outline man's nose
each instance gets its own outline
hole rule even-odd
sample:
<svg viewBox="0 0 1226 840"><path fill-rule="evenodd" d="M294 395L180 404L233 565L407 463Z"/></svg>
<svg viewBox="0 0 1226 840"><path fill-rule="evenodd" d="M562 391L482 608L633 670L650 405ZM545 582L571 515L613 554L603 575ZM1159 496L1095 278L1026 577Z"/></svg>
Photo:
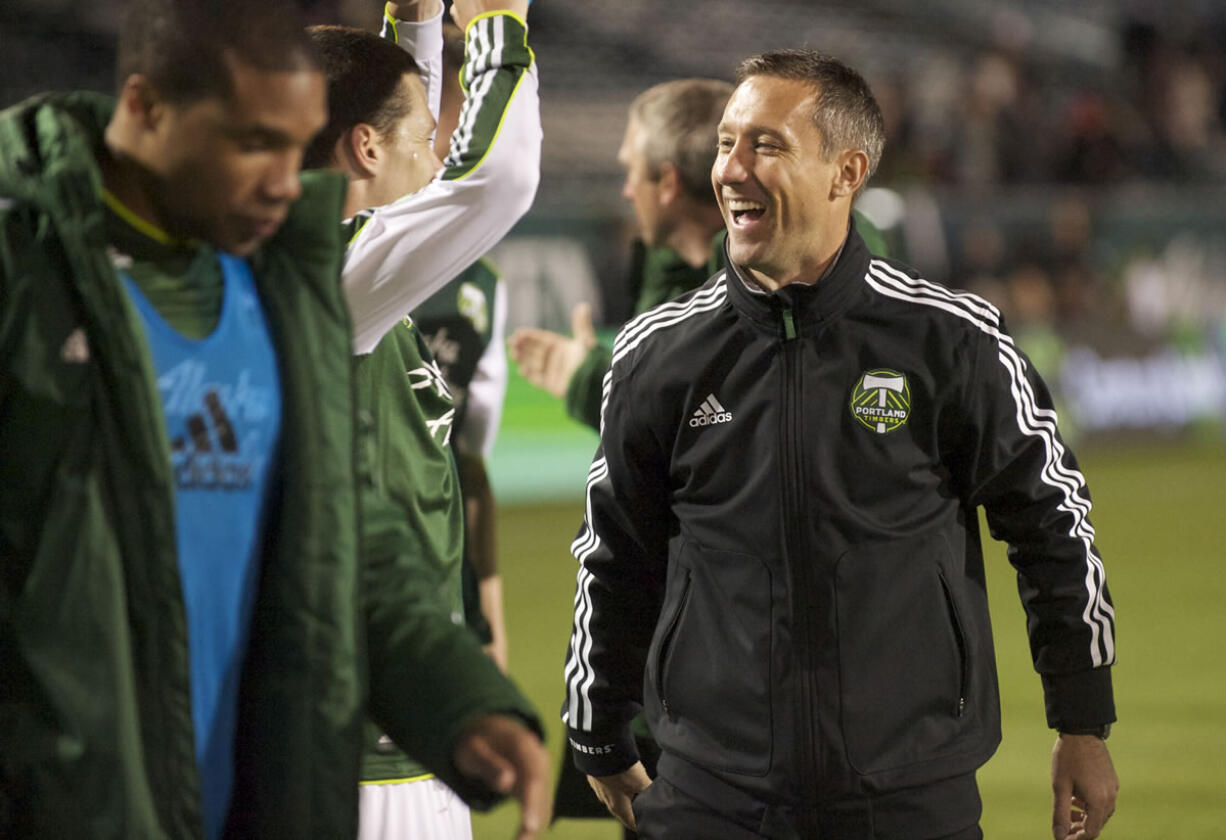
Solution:
<svg viewBox="0 0 1226 840"><path fill-rule="evenodd" d="M273 201L290 203L298 199L302 191L299 175L302 155L301 150L292 150L275 155L266 174L263 184L264 197Z"/></svg>
<svg viewBox="0 0 1226 840"><path fill-rule="evenodd" d="M738 143L726 152L717 156L713 169L713 176L718 183L740 183L746 180L748 171L742 146Z"/></svg>

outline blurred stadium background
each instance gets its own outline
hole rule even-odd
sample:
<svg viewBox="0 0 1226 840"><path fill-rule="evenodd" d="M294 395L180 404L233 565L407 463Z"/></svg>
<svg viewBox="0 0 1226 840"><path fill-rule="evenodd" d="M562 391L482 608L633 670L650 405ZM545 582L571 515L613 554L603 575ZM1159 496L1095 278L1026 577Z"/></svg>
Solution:
<svg viewBox="0 0 1226 840"><path fill-rule="evenodd" d="M1124 788L1107 836L1135 840L1226 838L1226 668L1220 652L1226 632L1226 322L1226 4L1218 0L1015 0L1011 2L874 0L614 0L538 0L531 9L532 40L541 68L545 140L542 183L534 210L494 253L511 291L510 327L528 323L565 331L574 302L592 301L599 322L613 327L629 313L623 278L632 226L620 199L616 156L630 99L648 85L682 75L729 77L738 59L762 50L803 45L838 54L866 73L885 111L889 133L885 159L859 208L886 232L894 252L933 278L985 294L1004 310L1014 333L1052 385L1095 495L1095 518L1120 621L1120 661L1116 676L1120 723L1110 742ZM566 548L582 513L580 495L596 436L568 421L558 403L513 377L492 472L503 507L500 524L513 671L548 719L554 754L560 750L561 663L568 629L574 566ZM1049 837L1047 766L1050 747L1011 572L998 545L991 575L1005 715L1005 744L983 773L986 836L992 840ZM109 89L119 0L0 0L0 108L41 89ZM382 3L376 0L302 0L313 21L375 26ZM611 840L619 834L609 822L564 821L549 836ZM475 823L478 840L512 836L515 814L505 807Z"/></svg>

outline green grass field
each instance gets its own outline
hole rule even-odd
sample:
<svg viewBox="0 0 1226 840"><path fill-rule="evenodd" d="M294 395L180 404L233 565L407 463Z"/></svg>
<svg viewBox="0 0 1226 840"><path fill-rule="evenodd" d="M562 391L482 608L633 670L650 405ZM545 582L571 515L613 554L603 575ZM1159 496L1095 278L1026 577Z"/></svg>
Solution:
<svg viewBox="0 0 1226 840"><path fill-rule="evenodd" d="M1219 840L1226 837L1226 666L1221 652L1226 636L1226 447L1209 445L1088 453L1082 463L1094 495L1094 521L1117 613L1119 663L1114 672L1119 721L1109 743L1122 784L1117 813L1104 836L1116 840ZM567 548L582 515L581 501L571 503L503 509L499 519L513 674L545 716L551 755L560 751L561 670L569 628L575 566ZM1049 761L1053 735L1046 729L1039 681L1032 669L1013 575L1000 544L990 544L989 579L1002 692L1004 742L980 776L985 805L983 824L987 840L1039 840L1050 835ZM518 811L505 804L491 813L474 817L476 840L504 840L513 836ZM556 824L546 836L579 840L612 840L620 835L611 821L563 821Z"/></svg>

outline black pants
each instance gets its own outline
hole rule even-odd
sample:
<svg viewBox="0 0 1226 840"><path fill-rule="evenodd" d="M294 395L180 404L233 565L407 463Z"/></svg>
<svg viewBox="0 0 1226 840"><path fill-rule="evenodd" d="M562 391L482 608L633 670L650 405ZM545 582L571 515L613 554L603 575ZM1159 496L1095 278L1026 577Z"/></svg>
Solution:
<svg viewBox="0 0 1226 840"><path fill-rule="evenodd" d="M975 824L957 832L939 837L925 837L878 834L872 827L861 822L852 826L835 817L821 821L825 824L818 837L803 837L785 819L765 826L759 812L735 814L717 812L679 790L665 779L657 778L650 787L636 797L633 804L639 835L642 840L771 840L983 840L982 830Z"/></svg>

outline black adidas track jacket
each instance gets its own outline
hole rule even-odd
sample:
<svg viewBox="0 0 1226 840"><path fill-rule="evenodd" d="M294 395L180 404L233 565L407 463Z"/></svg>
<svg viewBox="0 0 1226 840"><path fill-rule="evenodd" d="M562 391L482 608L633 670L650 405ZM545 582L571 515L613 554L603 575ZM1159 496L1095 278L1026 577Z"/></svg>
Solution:
<svg viewBox="0 0 1226 840"><path fill-rule="evenodd" d="M998 692L976 507L985 506L992 535L1007 542L1027 617L1034 664L1042 676L1050 726L1085 727L1115 720L1109 666L1114 660L1113 612L1088 516L1091 499L1075 460L1059 438L1047 388L1004 330L999 312L980 298L925 281L897 262L872 257L853 228L832 272L812 286L792 285L770 295L750 290L731 267L679 300L651 309L620 331L605 384L601 443L588 477L585 521L571 549L580 562L563 713L576 763L593 776L621 772L636 760L628 724L641 703L664 753L659 771L680 788L714 805L731 789L798 810L968 776L993 753L1000 739ZM929 836L912 813L902 836Z"/></svg>

